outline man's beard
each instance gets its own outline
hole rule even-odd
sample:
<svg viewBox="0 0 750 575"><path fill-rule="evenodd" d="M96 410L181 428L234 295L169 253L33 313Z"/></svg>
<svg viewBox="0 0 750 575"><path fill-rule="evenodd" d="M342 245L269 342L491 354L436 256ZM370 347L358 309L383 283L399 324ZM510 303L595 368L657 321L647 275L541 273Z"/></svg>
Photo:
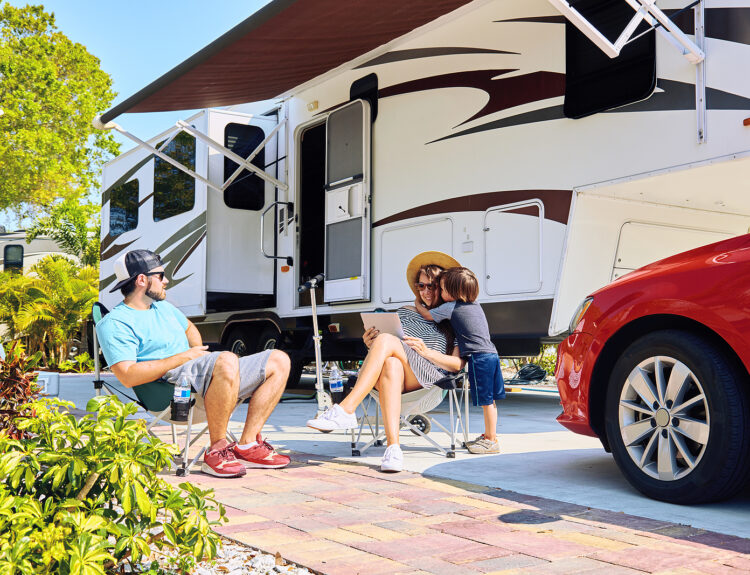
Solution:
<svg viewBox="0 0 750 575"><path fill-rule="evenodd" d="M165 299L166 298L166 294L164 290L160 292L154 292L149 289L145 291L145 295L155 301L161 301Z"/></svg>

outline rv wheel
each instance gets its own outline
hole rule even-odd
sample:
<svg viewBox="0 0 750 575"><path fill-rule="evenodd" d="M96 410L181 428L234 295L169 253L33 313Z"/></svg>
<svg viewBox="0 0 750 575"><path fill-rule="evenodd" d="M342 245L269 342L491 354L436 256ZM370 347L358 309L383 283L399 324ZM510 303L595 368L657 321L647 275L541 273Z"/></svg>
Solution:
<svg viewBox="0 0 750 575"><path fill-rule="evenodd" d="M275 328L268 327L261 331L260 335L258 338L255 349L255 353L271 349L276 349L280 334Z"/></svg>
<svg viewBox="0 0 750 575"><path fill-rule="evenodd" d="M251 334L243 328L235 328L230 333L226 342L226 346L228 350L240 357L248 355L253 352L255 346Z"/></svg>

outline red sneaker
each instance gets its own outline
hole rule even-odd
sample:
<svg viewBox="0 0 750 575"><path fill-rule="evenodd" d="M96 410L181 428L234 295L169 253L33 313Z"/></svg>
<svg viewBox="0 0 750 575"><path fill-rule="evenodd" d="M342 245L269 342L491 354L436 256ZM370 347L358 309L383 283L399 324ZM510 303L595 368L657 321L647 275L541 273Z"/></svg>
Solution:
<svg viewBox="0 0 750 575"><path fill-rule="evenodd" d="M249 468L262 468L273 469L282 468L288 465L291 461L290 457L277 453L273 447L266 441L262 439L260 432L256 437L257 445L246 449L242 449L235 443L233 448L234 454L239 461Z"/></svg>
<svg viewBox="0 0 750 575"><path fill-rule="evenodd" d="M204 455L204 460L202 466L202 471L208 474L218 477L227 477L227 478L244 476L246 472L244 464L236 459L233 449L237 443L231 443L220 449L208 450Z"/></svg>

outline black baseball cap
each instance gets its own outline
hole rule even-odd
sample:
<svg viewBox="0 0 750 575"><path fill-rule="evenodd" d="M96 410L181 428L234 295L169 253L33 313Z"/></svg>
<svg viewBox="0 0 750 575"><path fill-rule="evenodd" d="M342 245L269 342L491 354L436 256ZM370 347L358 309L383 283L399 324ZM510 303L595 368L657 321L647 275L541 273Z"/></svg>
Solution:
<svg viewBox="0 0 750 575"><path fill-rule="evenodd" d="M109 290L111 293L121 288L136 278L138 275L147 273L157 267L163 266L160 256L149 250L131 250L116 259L114 263L114 269L116 278L118 282L113 288Z"/></svg>

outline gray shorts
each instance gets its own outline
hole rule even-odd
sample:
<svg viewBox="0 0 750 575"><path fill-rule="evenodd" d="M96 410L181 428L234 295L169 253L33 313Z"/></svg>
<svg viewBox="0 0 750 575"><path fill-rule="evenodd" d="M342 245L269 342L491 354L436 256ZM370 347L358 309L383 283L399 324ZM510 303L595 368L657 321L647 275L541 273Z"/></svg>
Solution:
<svg viewBox="0 0 750 575"><path fill-rule="evenodd" d="M194 391L200 395L204 396L210 384L215 364L221 352L210 352L210 353L189 361L167 372L163 378L171 383L175 384L184 376L188 378ZM273 350L266 350L262 352L239 358L240 382L238 399L243 400L251 397L254 392L266 379L266 364Z"/></svg>

